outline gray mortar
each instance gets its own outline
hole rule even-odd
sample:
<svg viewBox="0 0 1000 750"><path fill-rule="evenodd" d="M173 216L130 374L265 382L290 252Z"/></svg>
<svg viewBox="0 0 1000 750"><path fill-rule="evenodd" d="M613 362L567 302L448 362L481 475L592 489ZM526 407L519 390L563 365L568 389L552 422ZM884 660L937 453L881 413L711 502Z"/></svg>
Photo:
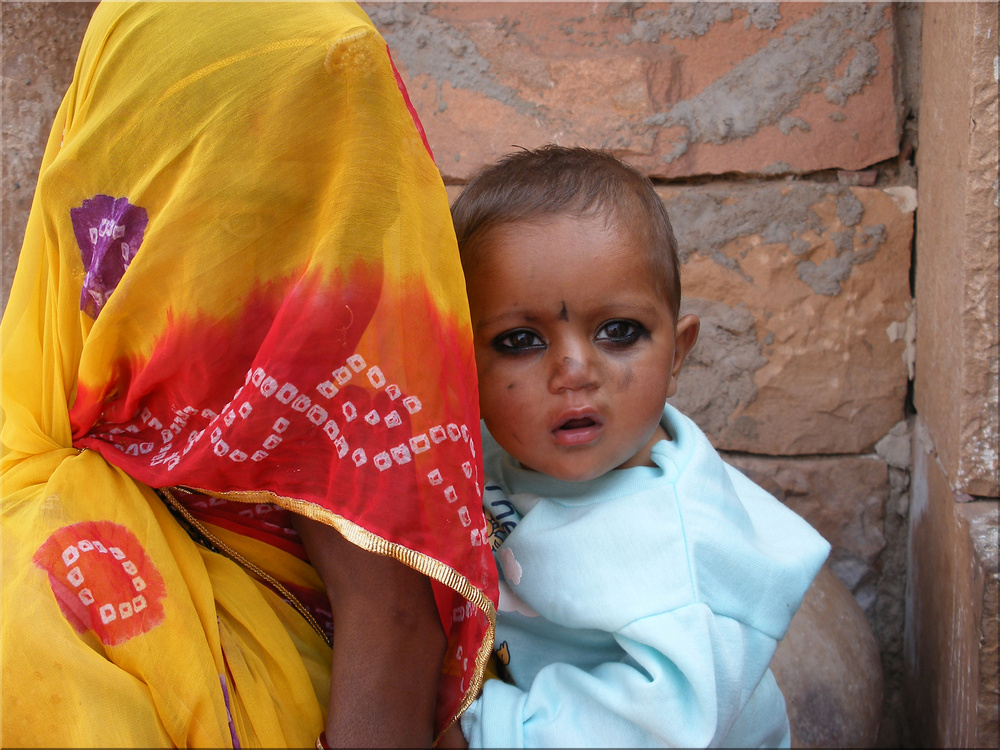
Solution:
<svg viewBox="0 0 1000 750"><path fill-rule="evenodd" d="M832 232L830 236L833 245L839 256L845 253L853 251L853 231L839 231L837 232Z"/></svg>
<svg viewBox="0 0 1000 750"><path fill-rule="evenodd" d="M853 267L871 260L888 235L884 224L862 225L864 206L847 187L829 184L797 183L783 196L781 185L766 185L744 190L705 188L684 191L668 202L667 206L678 242L681 261L685 262L694 254L702 255L752 281L740 265L740 259L726 255L722 248L736 239L757 234L765 244L786 244L793 255L807 256L814 244L802 237L807 233L823 235L824 222L812 207L829 195L835 196L838 217L845 229L830 234L830 240L836 255L817 264L806 256L797 264L799 278L819 294L833 297L841 292L841 283L851 276Z"/></svg>
<svg viewBox="0 0 1000 750"><path fill-rule="evenodd" d="M792 240L789 244L789 250L793 255L800 256L810 251L811 247L810 243L802 239L797 239Z"/></svg>
<svg viewBox="0 0 1000 750"><path fill-rule="evenodd" d="M869 6L853 3L832 3L825 6L815 15L791 26L781 37L772 39L768 46L743 61L696 96L676 102L669 110L649 116L644 123L649 128L683 127L686 131L663 158L667 164L684 155L693 143L722 144L751 137L763 126L777 124L799 105L801 98L826 82L825 95L828 100L842 106L872 80L878 70L879 56L872 40L879 31L889 26L885 13L886 3ZM705 32L712 23L726 20L740 4L699 4L674 4L669 11L647 16L634 10L632 31L619 36L621 42L652 41L654 35L688 36ZM836 77L837 68L853 52L843 76ZM776 20L779 10L775 9L761 17ZM791 122L786 120L782 132L791 132Z"/></svg>
<svg viewBox="0 0 1000 750"><path fill-rule="evenodd" d="M791 130L797 128L805 132L809 132L812 128L806 121L799 117L785 116L780 119L778 123L779 130L786 136L790 134Z"/></svg>
<svg viewBox="0 0 1000 750"><path fill-rule="evenodd" d="M810 208L822 198L826 188L815 184L802 184L795 187L787 196L783 196L779 185L766 185L747 190L737 190L709 188L685 191L669 201L667 206L677 237L682 261L686 261L691 254L695 253L716 259L726 266L742 272L737 261L727 258L720 249L735 239L758 234L765 243L791 243L797 236L809 231L822 232L822 219Z"/></svg>
<svg viewBox="0 0 1000 750"><path fill-rule="evenodd" d="M687 358L678 380L678 390L671 403L694 420L709 436L717 435L727 428L729 418L739 405L751 403L758 396L753 374L767 362L756 334L753 315L744 308L698 298L685 298L682 303L682 314L694 313L702 320L698 342Z"/></svg>
<svg viewBox="0 0 1000 750"><path fill-rule="evenodd" d="M836 213L838 218L845 226L850 227L856 226L860 221L864 213L863 205L851 192L847 191L838 197L836 204Z"/></svg>
<svg viewBox="0 0 1000 750"><path fill-rule="evenodd" d="M751 25L758 29L769 30L775 28L780 18L780 3L742 3L673 3L665 9L654 4L650 13L646 12L645 3L616 3L608 9L607 14L612 17L629 16L634 19L634 24L628 33L618 35L621 42L641 41L657 43L663 34L673 38L687 38L704 35L715 23L732 21L736 9L745 12L744 27L749 29Z"/></svg>
<svg viewBox="0 0 1000 750"><path fill-rule="evenodd" d="M799 278L813 289L816 293L826 296L836 296L841 291L840 283L849 277L851 269L850 259L843 255L824 260L818 266L810 260L805 260L799 263L797 267Z"/></svg>
<svg viewBox="0 0 1000 750"><path fill-rule="evenodd" d="M359 3L385 39L393 54L405 66L409 79L424 74L430 75L437 83L440 112L442 84L447 81L452 87L477 91L510 107L521 115L539 116L538 106L521 98L516 90L494 80L490 62L480 54L474 42L450 24L427 14L422 4L406 3ZM506 18L498 19L497 30L504 35L516 34L517 22Z"/></svg>
<svg viewBox="0 0 1000 750"><path fill-rule="evenodd" d="M824 96L828 102L844 107L849 97L859 92L865 83L871 80L876 75L879 59L877 50L872 42L863 42L855 47L855 56L848 65L844 75L829 85L824 92Z"/></svg>
<svg viewBox="0 0 1000 750"><path fill-rule="evenodd" d="M880 223L864 227L861 231L861 247L855 249L852 262L856 265L866 262L872 259L877 251L878 247L882 245L887 237L887 230L885 225Z"/></svg>
<svg viewBox="0 0 1000 750"><path fill-rule="evenodd" d="M795 171L791 164L787 162L778 161L764 167L760 171L761 174L765 176L770 176L788 174Z"/></svg>

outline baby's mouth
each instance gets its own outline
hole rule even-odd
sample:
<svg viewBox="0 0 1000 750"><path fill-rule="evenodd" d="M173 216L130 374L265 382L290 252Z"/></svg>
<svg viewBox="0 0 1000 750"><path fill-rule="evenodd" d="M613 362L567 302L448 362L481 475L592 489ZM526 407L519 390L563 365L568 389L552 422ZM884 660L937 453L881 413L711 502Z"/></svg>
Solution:
<svg viewBox="0 0 1000 750"><path fill-rule="evenodd" d="M598 437L602 429L602 423L593 416L583 415L566 418L561 421L552 432L557 444L569 446L580 445L590 443Z"/></svg>

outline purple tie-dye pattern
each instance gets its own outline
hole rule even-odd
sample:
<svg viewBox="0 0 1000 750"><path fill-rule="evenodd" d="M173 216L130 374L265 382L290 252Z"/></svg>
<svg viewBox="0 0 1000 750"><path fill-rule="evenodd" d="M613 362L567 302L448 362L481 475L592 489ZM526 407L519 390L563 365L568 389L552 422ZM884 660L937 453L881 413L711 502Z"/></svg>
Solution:
<svg viewBox="0 0 1000 750"><path fill-rule="evenodd" d="M234 724L230 707L230 701L228 688L224 675L219 675L224 697L232 743L233 750L240 750L241 746L236 731Z"/></svg>
<svg viewBox="0 0 1000 750"><path fill-rule="evenodd" d="M148 219L145 209L131 204L127 198L116 199L106 195L98 195L83 201L81 206L70 210L74 231L80 250L85 272L80 302L81 310L91 317L96 318L119 283L141 244Z"/></svg>

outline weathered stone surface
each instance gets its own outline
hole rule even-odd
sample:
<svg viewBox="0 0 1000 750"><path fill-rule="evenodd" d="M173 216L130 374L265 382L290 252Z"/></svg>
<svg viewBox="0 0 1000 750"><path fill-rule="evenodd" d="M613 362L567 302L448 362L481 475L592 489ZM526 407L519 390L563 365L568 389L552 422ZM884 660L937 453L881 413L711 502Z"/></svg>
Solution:
<svg viewBox="0 0 1000 750"><path fill-rule="evenodd" d="M908 577L908 613L905 635L905 665L913 736L927 747L997 747L998 741L998 545L998 502L994 500L963 502L972 498L952 491L925 424L918 417L913 465Z"/></svg>
<svg viewBox="0 0 1000 750"><path fill-rule="evenodd" d="M679 378L679 392L672 402L698 422L719 448L761 454L789 455L866 452L902 418L908 378L907 322L911 312L908 274L914 209L905 192L792 182L748 187L716 186L664 188L660 191L673 221L684 263L682 311L696 312L702 319L702 333Z"/></svg>
<svg viewBox="0 0 1000 750"><path fill-rule="evenodd" d="M97 2L3 2L0 22L3 112L1 161L2 165L2 205L2 297L0 303L5 307L19 253L44 147L56 111L71 80L76 59L85 29Z"/></svg>
<svg viewBox="0 0 1000 750"><path fill-rule="evenodd" d="M930 210L921 212L917 244L916 295L920 299L915 390L915 406L929 428L953 490L973 495L997 497L1000 432L998 313L998 117L997 62L998 8L996 3L928 3L925 9L922 68L921 138L916 160L920 171L919 201Z"/></svg>
<svg viewBox="0 0 1000 750"><path fill-rule="evenodd" d="M807 593L772 661L772 670L786 700L792 735L791 747L874 747L879 731L883 694L883 683L878 647L864 615L844 585L828 568L824 567Z"/></svg>
<svg viewBox="0 0 1000 750"><path fill-rule="evenodd" d="M976 737L983 747L1000 747L1000 608L997 603L1000 596L1000 580L998 556L998 504L996 500L962 503L956 508L959 530L967 531L972 554L973 574L973 596L981 602L979 624L976 634L979 643L978 690L976 705Z"/></svg>
<svg viewBox="0 0 1000 750"><path fill-rule="evenodd" d="M898 154L902 110L894 72L894 11L891 4L835 3L454 3L426 4L362 2L390 44L445 178L463 180L513 146L534 147L549 142L610 148L651 175L667 177L734 172L770 174L806 172L830 168L858 170Z"/></svg>
<svg viewBox="0 0 1000 750"><path fill-rule="evenodd" d="M726 460L809 522L833 546L827 564L853 593L859 604L866 611L874 605L880 570L880 556L886 546L884 531L885 506L891 492L887 463L874 456L856 456L813 458L785 458L761 457L726 453Z"/></svg>

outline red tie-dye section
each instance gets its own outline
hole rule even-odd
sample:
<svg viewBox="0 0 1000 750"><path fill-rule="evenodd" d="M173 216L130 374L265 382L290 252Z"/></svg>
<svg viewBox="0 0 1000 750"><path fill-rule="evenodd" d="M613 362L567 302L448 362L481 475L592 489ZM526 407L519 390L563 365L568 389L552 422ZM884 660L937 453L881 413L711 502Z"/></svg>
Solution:
<svg viewBox="0 0 1000 750"><path fill-rule="evenodd" d="M116 646L155 627L164 620L163 600L167 592L163 579L136 537L124 526L105 521L89 521L66 526L54 532L36 552L33 559L36 565L47 572L52 590L63 614L78 633L93 631L106 646Z"/></svg>
<svg viewBox="0 0 1000 750"><path fill-rule="evenodd" d="M124 360L114 363L108 383L80 383L70 414L75 442L96 437L99 443L117 445L130 457L138 450L144 457L149 446L135 439L139 434L151 440L158 450L172 442L189 425L205 424L214 417L244 383L249 366L278 360L286 370L304 368L322 369L329 362L343 359L357 345L378 303L381 280L379 271L359 262L344 275L352 280L326 290L314 279L276 281L246 291L241 312L230 320L203 315L193 318L172 318L147 361ZM166 485L178 484L168 472ZM191 474L201 470L189 462ZM135 417L147 415L138 425ZM261 417L256 414L252 421L259 424ZM123 458L131 467L137 463Z"/></svg>
<svg viewBox="0 0 1000 750"><path fill-rule="evenodd" d="M358 292L359 283L331 294L304 280L284 296L279 310L270 310L263 291L252 296L238 322L173 321L148 362L119 364L113 399L100 406L99 393L81 382L72 412L76 446L94 449L137 479L155 487L185 485L218 492L263 491L317 503L379 535L453 564L453 551L437 548L442 528L454 528L467 548L470 535L485 526L476 512L479 504L479 441L472 359L456 326L438 314L431 300L420 291L405 292L397 302L396 324L411 320L402 350L390 350L390 361L376 362L355 350L372 312L371 297ZM418 383L405 391L397 382Z"/></svg>
<svg viewBox="0 0 1000 750"><path fill-rule="evenodd" d="M289 521L289 511L270 503L249 503L222 499L197 493L181 492L177 498L198 520L264 542L306 561L307 556L298 534Z"/></svg>
<svg viewBox="0 0 1000 750"><path fill-rule="evenodd" d="M340 287L307 279L254 291L236 321L172 320L147 362L120 362L115 384L93 389L81 383L72 413L76 446L93 449L131 476L154 487L189 486L214 492L264 491L317 504L380 537L439 560L495 600L497 576L486 541L486 526L481 507L481 461L474 364L467 330L440 312L423 288L399 290L392 300L380 286L381 278L359 263ZM451 719L473 678L476 655L489 629L488 616L450 589L435 582L436 600L450 645L440 683L439 726ZM386 341L361 340L369 328L388 332ZM101 406L102 394L117 394Z"/></svg>
<svg viewBox="0 0 1000 750"><path fill-rule="evenodd" d="M392 58L390 49L387 44L386 53L388 58L399 90L402 96L408 111L421 138L424 146L429 156L433 159L433 154L422 124L415 108L412 104L404 83Z"/></svg>

